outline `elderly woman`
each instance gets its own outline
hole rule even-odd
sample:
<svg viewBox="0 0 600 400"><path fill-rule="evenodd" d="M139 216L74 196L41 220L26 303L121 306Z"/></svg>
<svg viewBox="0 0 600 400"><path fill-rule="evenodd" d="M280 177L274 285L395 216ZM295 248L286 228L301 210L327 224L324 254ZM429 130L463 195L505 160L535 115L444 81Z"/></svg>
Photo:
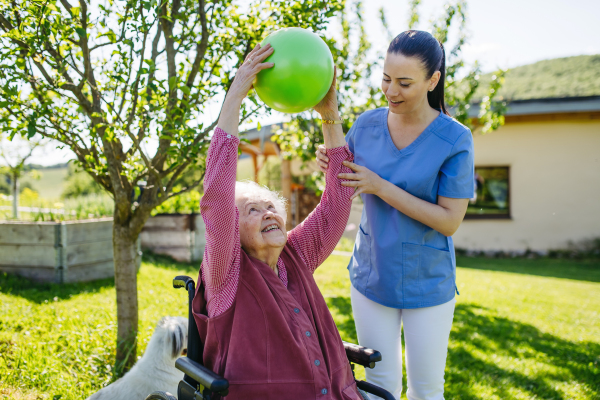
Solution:
<svg viewBox="0 0 600 400"><path fill-rule="evenodd" d="M301 224L289 232L285 231L286 221L285 202L275 193L254 183L235 183L239 140L238 135L239 109L258 72L275 64L262 62L274 51L269 45L253 50L239 70L224 102L221 114L208 153L201 212L206 225L206 249L199 278L203 283L194 299L193 311L204 346L203 358L205 365L230 381L228 400L276 399L299 400L313 399L360 400L341 340L331 315L313 277L313 273L332 251L344 231L349 215L354 188L342 186L338 173L352 172L341 163L354 160L344 140L341 126L330 122L339 119L334 81L326 97L315 109L328 123L323 124L324 139L330 161L326 179L326 188L319 205Z"/></svg>

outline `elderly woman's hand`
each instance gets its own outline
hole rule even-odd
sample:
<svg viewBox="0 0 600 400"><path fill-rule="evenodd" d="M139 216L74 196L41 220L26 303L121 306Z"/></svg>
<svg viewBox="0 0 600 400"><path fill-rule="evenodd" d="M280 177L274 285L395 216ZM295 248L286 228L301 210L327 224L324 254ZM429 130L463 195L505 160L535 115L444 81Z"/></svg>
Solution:
<svg viewBox="0 0 600 400"><path fill-rule="evenodd" d="M366 194L378 194L383 187L386 181L367 168L348 161L344 161L343 164L355 172L353 173L342 173L338 174L338 178L348 180L341 183L343 186L356 187L356 192L349 198L352 200L359 195L363 193Z"/></svg>
<svg viewBox="0 0 600 400"><path fill-rule="evenodd" d="M273 62L263 63L263 61L273 53L274 50L269 43L262 48L258 43L253 50L248 54L244 62L240 67L237 72L231 87L227 96L233 96L241 100L245 98L252 87L258 73L263 70L274 66Z"/></svg>
<svg viewBox="0 0 600 400"><path fill-rule="evenodd" d="M264 60L273 53L274 49L268 44L263 47L258 45L249 53L244 62L239 68L232 84L225 98L220 114L217 127L230 134L237 137L238 135L239 113L242 102L252 88L254 80L259 72L265 69L273 67L275 63L263 63Z"/></svg>
<svg viewBox="0 0 600 400"><path fill-rule="evenodd" d="M326 149L325 145L319 145L316 152L316 158L317 164L319 168L323 173L327 173L329 159L326 154Z"/></svg>
<svg viewBox="0 0 600 400"><path fill-rule="evenodd" d="M314 107L314 110L321 115L322 119L331 120L339 120L339 115L337 99L336 86L336 76L337 70L334 66L334 75L332 83L327 93L323 99Z"/></svg>

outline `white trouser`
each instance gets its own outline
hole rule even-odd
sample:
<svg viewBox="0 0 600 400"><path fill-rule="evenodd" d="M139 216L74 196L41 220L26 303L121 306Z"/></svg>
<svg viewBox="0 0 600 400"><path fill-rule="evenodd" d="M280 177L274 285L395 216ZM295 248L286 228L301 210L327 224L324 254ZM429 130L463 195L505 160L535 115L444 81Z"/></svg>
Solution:
<svg viewBox="0 0 600 400"><path fill-rule="evenodd" d="M402 363L401 324L403 324L406 356L407 386L407 396L409 400L444 400L444 373L447 354L449 334L451 329L456 299L437 306L414 309L397 309L383 306L369 299L352 287L350 292L359 345L378 350L382 355L382 361L377 363L374 369L365 368L367 381L388 390L399 400L402 390Z"/></svg>

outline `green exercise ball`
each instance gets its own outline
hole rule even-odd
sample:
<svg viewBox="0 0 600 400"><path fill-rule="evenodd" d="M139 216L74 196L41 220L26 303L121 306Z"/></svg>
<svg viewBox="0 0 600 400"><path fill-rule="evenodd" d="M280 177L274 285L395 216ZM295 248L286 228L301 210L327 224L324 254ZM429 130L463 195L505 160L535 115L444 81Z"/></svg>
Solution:
<svg viewBox="0 0 600 400"><path fill-rule="evenodd" d="M274 49L274 53L263 62L274 62L274 67L261 71L257 76L254 87L261 100L270 107L278 111L289 113L298 113L310 109L316 105L324 98L330 87L333 80L334 70L333 57L326 43L316 34L308 30L300 28L286 28L274 32L269 35L261 42L261 47L269 43Z"/></svg>

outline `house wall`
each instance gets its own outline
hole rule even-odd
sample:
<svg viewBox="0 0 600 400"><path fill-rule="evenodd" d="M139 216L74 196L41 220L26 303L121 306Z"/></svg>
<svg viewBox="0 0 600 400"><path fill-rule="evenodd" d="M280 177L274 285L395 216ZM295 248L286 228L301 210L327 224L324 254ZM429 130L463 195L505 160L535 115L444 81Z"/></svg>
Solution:
<svg viewBox="0 0 600 400"><path fill-rule="evenodd" d="M600 119L593 120L508 123L497 131L484 135L474 134L475 166L509 166L511 220L465 220L453 237L456 247L474 250L490 250L523 251L527 249L542 251L555 248L566 248L570 242L577 242L600 237Z"/></svg>

